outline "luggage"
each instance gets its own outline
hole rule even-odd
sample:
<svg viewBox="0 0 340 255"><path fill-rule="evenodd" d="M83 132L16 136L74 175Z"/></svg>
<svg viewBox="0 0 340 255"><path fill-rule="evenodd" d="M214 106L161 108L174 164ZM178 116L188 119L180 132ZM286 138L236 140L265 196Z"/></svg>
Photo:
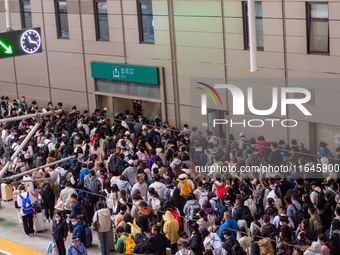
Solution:
<svg viewBox="0 0 340 255"><path fill-rule="evenodd" d="M43 214L41 213L36 213L34 216L34 223L36 232L43 232L45 231L43 219Z"/></svg>
<svg viewBox="0 0 340 255"><path fill-rule="evenodd" d="M5 201L11 201L13 198L13 188L12 184L8 184L2 183L1 186L1 190L2 200Z"/></svg>
<svg viewBox="0 0 340 255"><path fill-rule="evenodd" d="M86 248L87 246L87 248L92 246L92 240L93 240L91 228L87 227L85 229L85 242L84 244Z"/></svg>

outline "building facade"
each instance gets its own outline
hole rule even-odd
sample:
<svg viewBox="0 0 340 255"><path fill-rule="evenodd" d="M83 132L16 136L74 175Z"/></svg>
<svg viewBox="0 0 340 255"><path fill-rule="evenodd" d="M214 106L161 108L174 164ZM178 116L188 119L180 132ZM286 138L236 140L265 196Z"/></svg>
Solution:
<svg viewBox="0 0 340 255"><path fill-rule="evenodd" d="M214 129L224 138L229 131L235 134L242 131L254 137L265 134L270 140L296 138L315 152L321 140L327 142L332 149L340 145L339 103L340 91L339 81L340 73L340 1L319 1L275 0L256 2L257 54L258 72L249 73L249 62L247 12L247 3L242 1L209 0L21 0L10 0L12 28L16 30L29 27L42 27L43 53L27 56L0 59L0 93L13 98L25 95L28 100L36 99L41 106L50 101L54 103L62 101L67 109L75 105L82 109L107 108L112 116L125 110L143 110L150 120L155 114L177 126L187 123L199 126L205 119L220 118L231 118L233 114L231 93L222 93L223 101L226 105L223 111L211 111L205 116L195 113L200 107L200 98L192 98L192 86L201 81L212 83L215 79L219 82L235 84L245 92L248 87L254 87L254 105L258 109L269 109L272 103L272 88L302 87L310 90L311 98L306 106L313 116L305 116L294 106L287 107L287 116L281 116L279 108L268 117L275 119L296 119L299 126L292 128L265 126L261 128L253 128L243 124L222 126ZM0 30L5 31L4 1L0 1ZM255 118L246 106L245 116L235 118L235 122ZM203 125L202 130L214 128L209 121L208 128ZM256 119L269 119L257 115ZM299 94L292 97L299 98Z"/></svg>

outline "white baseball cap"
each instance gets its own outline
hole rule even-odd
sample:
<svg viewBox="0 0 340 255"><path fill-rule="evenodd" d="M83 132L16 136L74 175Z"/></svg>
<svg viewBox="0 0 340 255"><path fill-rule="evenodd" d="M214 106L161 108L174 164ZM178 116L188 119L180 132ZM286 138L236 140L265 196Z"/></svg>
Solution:
<svg viewBox="0 0 340 255"><path fill-rule="evenodd" d="M241 137L245 137L246 136L244 132L241 132L239 136Z"/></svg>

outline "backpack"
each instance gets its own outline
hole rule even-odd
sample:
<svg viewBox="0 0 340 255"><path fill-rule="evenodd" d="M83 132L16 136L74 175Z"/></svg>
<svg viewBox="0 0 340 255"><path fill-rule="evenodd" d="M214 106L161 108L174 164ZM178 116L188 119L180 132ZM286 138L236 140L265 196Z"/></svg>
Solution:
<svg viewBox="0 0 340 255"><path fill-rule="evenodd" d="M177 220L179 225L179 228L182 228L182 220L180 214L177 210L172 210L171 212L175 220Z"/></svg>
<svg viewBox="0 0 340 255"><path fill-rule="evenodd" d="M127 223L130 225L131 229L131 235L135 236L136 234L140 233L140 234L142 233L140 227L137 225L135 219L132 224L131 222Z"/></svg>
<svg viewBox="0 0 340 255"><path fill-rule="evenodd" d="M32 214L34 210L30 200L29 195L30 195L28 191L27 194L26 198L24 198L21 194L19 195L22 200L22 212L27 215L28 214Z"/></svg>
<svg viewBox="0 0 340 255"><path fill-rule="evenodd" d="M225 208L222 202L218 201L217 203L216 201L216 206L217 218L219 219L223 219L225 210Z"/></svg>
<svg viewBox="0 0 340 255"><path fill-rule="evenodd" d="M248 210L243 210L242 214L241 219L246 221L247 223L248 228L249 228L253 220L253 218L251 214L251 212L249 215Z"/></svg>
<svg viewBox="0 0 340 255"><path fill-rule="evenodd" d="M295 212L291 218L294 224L294 226L298 226L300 222L301 222L304 217L304 212L303 214L302 207L299 211L293 202L292 204L291 204L294 209L294 213Z"/></svg>
<svg viewBox="0 0 340 255"><path fill-rule="evenodd" d="M91 192L95 193L99 193L101 188L101 184L99 179L95 178L93 178L91 177L89 181L89 184L88 189L92 191Z"/></svg>
<svg viewBox="0 0 340 255"><path fill-rule="evenodd" d="M196 166L205 166L207 163L207 156L205 152L201 151L196 151L194 155L194 160L193 160Z"/></svg>
<svg viewBox="0 0 340 255"><path fill-rule="evenodd" d="M256 205L259 205L260 204L261 196L261 192L258 190L256 188L253 184L252 187L253 188L248 188L252 191L252 195L253 199L254 200Z"/></svg>
<svg viewBox="0 0 340 255"><path fill-rule="evenodd" d="M47 200L51 199L53 192L52 194L52 190L50 184L51 183L47 183L43 184L43 185L40 190L40 194L42 198L43 201L49 201Z"/></svg>
<svg viewBox="0 0 340 255"><path fill-rule="evenodd" d="M91 208L93 207L92 196L90 193L86 192L81 201L82 205L86 208Z"/></svg>
<svg viewBox="0 0 340 255"><path fill-rule="evenodd" d="M246 206L250 209L252 217L253 215L254 217L254 214L257 210L256 204L254 199L250 196L250 198L245 201L244 204Z"/></svg>
<svg viewBox="0 0 340 255"><path fill-rule="evenodd" d="M20 146L16 144L14 146L14 142L9 148L11 148L9 150L9 154L11 158L17 148Z"/></svg>
<svg viewBox="0 0 340 255"><path fill-rule="evenodd" d="M208 192L204 191L206 192L200 192L199 190L199 203L202 208L204 203L204 202L208 201Z"/></svg>
<svg viewBox="0 0 340 255"><path fill-rule="evenodd" d="M188 195L188 194L192 193L192 191L191 187L187 181L188 179L188 175L183 181L179 179L178 180L181 184L181 195L186 199Z"/></svg>
<svg viewBox="0 0 340 255"><path fill-rule="evenodd" d="M182 168L182 162L178 163L180 164L174 164L175 166L173 171L176 176L178 176L183 173Z"/></svg>
<svg viewBox="0 0 340 255"><path fill-rule="evenodd" d="M313 190L318 194L316 208L319 210L323 210L326 202L324 196L323 190L321 188L321 192L320 192L316 190Z"/></svg>
<svg viewBox="0 0 340 255"><path fill-rule="evenodd" d="M217 197L222 200L224 195L228 192L227 191L223 183L220 187L217 183L214 183L214 185L217 189Z"/></svg>
<svg viewBox="0 0 340 255"><path fill-rule="evenodd" d="M49 154L49 150L48 146L51 142L46 143L48 144L44 144L41 150L42 155L43 153L44 158L47 158Z"/></svg>
<svg viewBox="0 0 340 255"><path fill-rule="evenodd" d="M118 156L116 155L112 155L110 158L108 165L108 169L110 173L115 173L119 174L117 172L117 168Z"/></svg>
<svg viewBox="0 0 340 255"><path fill-rule="evenodd" d="M133 252L133 250L136 245L136 244L132 238L130 233L128 236L129 237L123 236L122 237L124 240L125 238L125 254L132 254Z"/></svg>
<svg viewBox="0 0 340 255"><path fill-rule="evenodd" d="M190 204L189 211L189 220L197 220L200 218L197 215L197 214L200 210L201 208L200 206L196 204L192 204L191 206Z"/></svg>
<svg viewBox="0 0 340 255"><path fill-rule="evenodd" d="M59 176L59 182L57 188L57 193L60 194L61 190L63 190L66 186L67 179L71 178L69 176L69 172L65 173L67 174L60 173Z"/></svg>
<svg viewBox="0 0 340 255"><path fill-rule="evenodd" d="M112 138L110 139L108 139L108 143L107 147L109 152L114 149L116 148L116 144Z"/></svg>
<svg viewBox="0 0 340 255"><path fill-rule="evenodd" d="M238 243L234 244L234 245L231 250L231 255L246 255L245 251L243 249L240 245L241 244Z"/></svg>

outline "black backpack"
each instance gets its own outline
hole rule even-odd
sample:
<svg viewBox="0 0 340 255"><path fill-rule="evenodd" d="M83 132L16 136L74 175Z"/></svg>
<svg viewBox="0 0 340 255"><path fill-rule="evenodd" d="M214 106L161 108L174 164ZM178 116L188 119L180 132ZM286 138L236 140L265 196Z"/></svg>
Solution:
<svg viewBox="0 0 340 255"><path fill-rule="evenodd" d="M207 163L207 156L205 152L203 151L196 151L194 155L194 162L196 166L205 166Z"/></svg>
<svg viewBox="0 0 340 255"><path fill-rule="evenodd" d="M231 255L244 255L246 254L242 247L241 247L239 243L238 243L234 244L234 245L231 250Z"/></svg>
<svg viewBox="0 0 340 255"><path fill-rule="evenodd" d="M48 143L42 147L41 152L42 153L44 158L46 159L49 155L49 150L48 145L52 142L50 142Z"/></svg>
<svg viewBox="0 0 340 255"><path fill-rule="evenodd" d="M117 163L119 159L118 155L114 154L116 155L112 155L110 158L108 165L108 169L110 173L117 173L118 175L117 168Z"/></svg>
<svg viewBox="0 0 340 255"><path fill-rule="evenodd" d="M40 190L40 194L42 198L43 201L47 201L52 198L53 193L51 187L50 188L50 183L47 183L43 184L43 185Z"/></svg>
<svg viewBox="0 0 340 255"><path fill-rule="evenodd" d="M320 192L316 190L313 190L318 194L317 205L316 203L316 208L320 210L323 210L326 203L324 196L324 193L322 189L321 188L321 192Z"/></svg>
<svg viewBox="0 0 340 255"><path fill-rule="evenodd" d="M108 140L108 150L109 152L114 149L116 148L116 144L113 139L113 138L109 139Z"/></svg>
<svg viewBox="0 0 340 255"><path fill-rule="evenodd" d="M252 218L250 210L249 211L247 210L243 210L242 214L241 219L245 220L247 223L248 228L249 228L253 220L253 216Z"/></svg>
<svg viewBox="0 0 340 255"><path fill-rule="evenodd" d="M67 177L69 175L68 171L67 173L63 175L62 173L60 174L59 175L59 182L57 188L57 193L60 194L61 190L62 190L66 187Z"/></svg>
<svg viewBox="0 0 340 255"><path fill-rule="evenodd" d="M301 210L298 210L294 203L291 204L294 209L295 212L292 218L291 218L295 226L296 227L297 227L304 217L304 214L301 208Z"/></svg>
<svg viewBox="0 0 340 255"><path fill-rule="evenodd" d="M87 192L86 192L81 201L81 203L86 209L88 208L92 208L93 206L92 197L91 193Z"/></svg>

